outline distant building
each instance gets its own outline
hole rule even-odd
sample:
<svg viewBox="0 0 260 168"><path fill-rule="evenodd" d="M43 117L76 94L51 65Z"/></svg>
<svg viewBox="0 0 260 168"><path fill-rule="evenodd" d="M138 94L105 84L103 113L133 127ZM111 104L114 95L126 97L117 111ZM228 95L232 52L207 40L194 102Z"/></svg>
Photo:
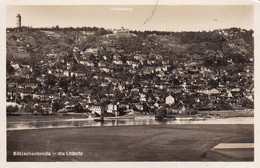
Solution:
<svg viewBox="0 0 260 168"><path fill-rule="evenodd" d="M20 28L21 26L21 15L19 14L17 14L16 19L16 24L17 28Z"/></svg>
<svg viewBox="0 0 260 168"><path fill-rule="evenodd" d="M117 105L116 105L111 104L107 105L107 112L110 113L117 113Z"/></svg>
<svg viewBox="0 0 260 168"><path fill-rule="evenodd" d="M129 29L125 29L124 27L121 27L121 29L117 29L113 30L113 33L116 34L123 34L121 33L125 34L123 33L129 33Z"/></svg>
<svg viewBox="0 0 260 168"><path fill-rule="evenodd" d="M165 102L165 103L170 105L175 103L175 100L173 96L170 95L166 97Z"/></svg>
<svg viewBox="0 0 260 168"><path fill-rule="evenodd" d="M100 114L98 115L102 116L104 112L104 110L102 106L92 106L91 108L90 106L90 111L94 114L95 113Z"/></svg>

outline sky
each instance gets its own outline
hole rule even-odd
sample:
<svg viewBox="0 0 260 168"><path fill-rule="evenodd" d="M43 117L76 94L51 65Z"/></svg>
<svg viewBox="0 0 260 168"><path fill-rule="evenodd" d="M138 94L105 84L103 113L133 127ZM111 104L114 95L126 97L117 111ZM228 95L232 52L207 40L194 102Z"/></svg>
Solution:
<svg viewBox="0 0 260 168"><path fill-rule="evenodd" d="M140 31L148 30L171 31L196 31L220 29L234 27L238 27L249 30L249 29L253 29L253 6L247 5L222 5L218 6L214 5L209 6L207 5L200 6L190 5L177 6L171 5L126 5L122 6L114 5L92 5L78 6L74 5L66 6L50 6L36 5L32 6L20 5L14 6L7 6L7 27L16 27L16 16L19 12L22 18L22 26L43 27L51 27L57 25L61 27L91 27L95 26L110 29L117 29L123 26L124 27L133 30L142 30Z"/></svg>

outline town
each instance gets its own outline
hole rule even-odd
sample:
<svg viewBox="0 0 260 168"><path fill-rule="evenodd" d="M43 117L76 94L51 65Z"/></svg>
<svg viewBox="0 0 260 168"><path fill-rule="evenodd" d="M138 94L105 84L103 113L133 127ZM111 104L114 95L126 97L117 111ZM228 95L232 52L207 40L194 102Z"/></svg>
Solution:
<svg viewBox="0 0 260 168"><path fill-rule="evenodd" d="M93 113L106 116L113 116L124 115L134 111L144 114L155 114L163 108L167 113L190 114L205 110L237 110L254 108L254 84L253 31L234 28L205 32L185 32L133 31L123 28L112 30L94 27L72 28L61 28L57 26L52 28L32 28L28 27L12 28L7 28L6 44L7 52L7 84L6 101L18 105L7 108L7 113L34 113L38 114L63 113Z"/></svg>

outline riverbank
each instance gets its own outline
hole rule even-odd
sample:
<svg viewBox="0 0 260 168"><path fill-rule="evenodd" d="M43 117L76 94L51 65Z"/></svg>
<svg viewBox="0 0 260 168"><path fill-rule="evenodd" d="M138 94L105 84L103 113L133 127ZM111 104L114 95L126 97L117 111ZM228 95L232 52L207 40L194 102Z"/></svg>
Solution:
<svg viewBox="0 0 260 168"><path fill-rule="evenodd" d="M35 114L25 113L27 114L10 115L7 116L7 123L10 122L20 122L37 121L56 121L70 119L87 119L88 117L88 115L84 113L65 113L47 114Z"/></svg>
<svg viewBox="0 0 260 168"><path fill-rule="evenodd" d="M66 113L46 114L38 114L24 113L26 114L8 115L7 118L7 123L12 122L16 122L45 121L56 121L71 120L75 120L79 119L83 120L88 119L88 115L85 113ZM217 119L222 118L243 117L254 117L254 113L252 111L254 110L242 110L238 111L199 111L198 114L194 115L185 115L175 114L167 115L169 119L170 118L178 118L182 119L188 118L193 119L197 118L198 119L204 119L208 118ZM140 119L144 118L148 119L150 118L154 118L155 115L146 115L142 114L139 112L135 112L129 115L128 115L113 117L105 117L108 119Z"/></svg>

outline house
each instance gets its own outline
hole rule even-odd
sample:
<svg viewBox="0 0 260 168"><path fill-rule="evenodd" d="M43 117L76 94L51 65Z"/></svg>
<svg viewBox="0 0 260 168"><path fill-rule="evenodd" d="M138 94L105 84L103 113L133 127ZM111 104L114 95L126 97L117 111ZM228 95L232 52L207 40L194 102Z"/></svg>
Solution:
<svg viewBox="0 0 260 168"><path fill-rule="evenodd" d="M148 67L150 66L146 67L143 69L143 73L145 74L149 74L154 73L154 68L152 67Z"/></svg>
<svg viewBox="0 0 260 168"><path fill-rule="evenodd" d="M107 56L103 56L103 60L107 61L108 60Z"/></svg>
<svg viewBox="0 0 260 168"><path fill-rule="evenodd" d="M65 107L61 110L58 112L75 112L75 111L74 108L75 110L75 106L76 105L72 104L72 102L65 101L67 102L64 103Z"/></svg>
<svg viewBox="0 0 260 168"><path fill-rule="evenodd" d="M73 50L73 52L77 52L80 51L78 47L74 47Z"/></svg>
<svg viewBox="0 0 260 168"><path fill-rule="evenodd" d="M21 99L23 99L27 97L28 97L32 98L32 94L34 93L33 89L27 88L23 88L25 89L18 89L19 94L20 92Z"/></svg>
<svg viewBox="0 0 260 168"><path fill-rule="evenodd" d="M59 55L56 53L49 53L45 55L48 57L51 58L55 58Z"/></svg>
<svg viewBox="0 0 260 168"><path fill-rule="evenodd" d="M168 70L170 66L168 65L164 65L163 64L162 69L164 72L168 71Z"/></svg>
<svg viewBox="0 0 260 168"><path fill-rule="evenodd" d="M127 60L126 63L128 65L132 65L133 63L133 61L129 60Z"/></svg>
<svg viewBox="0 0 260 168"><path fill-rule="evenodd" d="M105 87L106 87L110 84L107 82L101 82L100 86Z"/></svg>
<svg viewBox="0 0 260 168"><path fill-rule="evenodd" d="M112 104L108 104L107 107L107 111L108 113L117 114L117 108L118 110L117 105Z"/></svg>
<svg viewBox="0 0 260 168"><path fill-rule="evenodd" d="M121 29L114 29L113 32L115 34L122 34L129 33L129 29L125 29L124 27L121 27Z"/></svg>
<svg viewBox="0 0 260 168"><path fill-rule="evenodd" d="M77 71L75 72L75 76L80 77L85 77L86 76L86 72L82 70L83 71Z"/></svg>
<svg viewBox="0 0 260 168"><path fill-rule="evenodd" d="M170 95L165 98L165 103L169 105L171 105L175 103L175 100L173 96Z"/></svg>
<svg viewBox="0 0 260 168"><path fill-rule="evenodd" d="M104 108L101 106L95 105L97 106L94 105L90 107L90 110L92 114L95 114L96 113L100 115L101 116L102 116L104 112Z"/></svg>
<svg viewBox="0 0 260 168"><path fill-rule="evenodd" d="M97 54L98 50L97 48L89 48L85 50L84 53Z"/></svg>
<svg viewBox="0 0 260 168"><path fill-rule="evenodd" d="M162 55L156 55L156 59L159 60L161 60L163 58Z"/></svg>
<svg viewBox="0 0 260 168"><path fill-rule="evenodd" d="M25 87L31 89L39 88L38 87L38 85L34 83L28 83L28 85L27 83Z"/></svg>
<svg viewBox="0 0 260 168"><path fill-rule="evenodd" d="M26 52L26 49L24 47L20 46L18 48L19 53L20 52Z"/></svg>
<svg viewBox="0 0 260 168"><path fill-rule="evenodd" d="M20 108L23 107L19 104L14 102L6 102L6 107L12 106L10 107L16 107Z"/></svg>
<svg viewBox="0 0 260 168"><path fill-rule="evenodd" d="M20 68L19 64L15 63L14 64L11 60L11 65L16 71L20 69Z"/></svg>
<svg viewBox="0 0 260 168"><path fill-rule="evenodd" d="M78 89L78 91L76 92L78 92L80 96L85 97L89 99L91 95L92 91L93 90L82 89Z"/></svg>
<svg viewBox="0 0 260 168"><path fill-rule="evenodd" d="M79 63L83 65L87 65L91 63L90 61L83 59L78 61L80 62Z"/></svg>
<svg viewBox="0 0 260 168"><path fill-rule="evenodd" d="M164 65L166 65L170 63L170 61L168 60L163 60L161 63Z"/></svg>
<svg viewBox="0 0 260 168"><path fill-rule="evenodd" d="M51 94L49 97L52 99L59 99L61 97L60 93L53 93L55 94Z"/></svg>
<svg viewBox="0 0 260 168"><path fill-rule="evenodd" d="M165 76L166 75L162 72L161 72L158 74L156 75L161 78Z"/></svg>
<svg viewBox="0 0 260 168"><path fill-rule="evenodd" d="M106 72L106 73L110 72L110 69L103 67L104 68L100 68L100 71Z"/></svg>
<svg viewBox="0 0 260 168"><path fill-rule="evenodd" d="M214 95L222 93L218 90L214 88L215 89L207 90L198 91L198 93L203 93L207 95L212 95L216 94Z"/></svg>
<svg viewBox="0 0 260 168"><path fill-rule="evenodd" d="M137 63L132 63L132 68L135 69L139 67L139 64Z"/></svg>
<svg viewBox="0 0 260 168"><path fill-rule="evenodd" d="M42 96L39 94L32 94L32 97L35 101L35 99L40 100Z"/></svg>
<svg viewBox="0 0 260 168"><path fill-rule="evenodd" d="M155 68L155 72L161 72L162 70L163 69L159 66Z"/></svg>
<svg viewBox="0 0 260 168"><path fill-rule="evenodd" d="M44 102L43 104L43 102L39 103L39 102L33 105L34 109L35 107L35 112L37 113L38 112L48 113L52 113L52 109L49 103ZM41 109L39 111L37 110L36 109Z"/></svg>
<svg viewBox="0 0 260 168"><path fill-rule="evenodd" d="M139 103L135 103L134 105L136 109L142 111L143 109L143 104Z"/></svg>
<svg viewBox="0 0 260 168"><path fill-rule="evenodd" d="M98 65L98 67L106 67L106 66L105 62L99 62Z"/></svg>
<svg viewBox="0 0 260 168"><path fill-rule="evenodd" d="M116 65L122 65L124 63L120 60L115 60L112 62Z"/></svg>
<svg viewBox="0 0 260 168"><path fill-rule="evenodd" d="M229 91L227 93L227 97L229 98L233 97L232 93Z"/></svg>
<svg viewBox="0 0 260 168"><path fill-rule="evenodd" d="M70 77L74 75L74 73L70 71L66 70L64 72L63 70L63 75L67 76L65 77Z"/></svg>

